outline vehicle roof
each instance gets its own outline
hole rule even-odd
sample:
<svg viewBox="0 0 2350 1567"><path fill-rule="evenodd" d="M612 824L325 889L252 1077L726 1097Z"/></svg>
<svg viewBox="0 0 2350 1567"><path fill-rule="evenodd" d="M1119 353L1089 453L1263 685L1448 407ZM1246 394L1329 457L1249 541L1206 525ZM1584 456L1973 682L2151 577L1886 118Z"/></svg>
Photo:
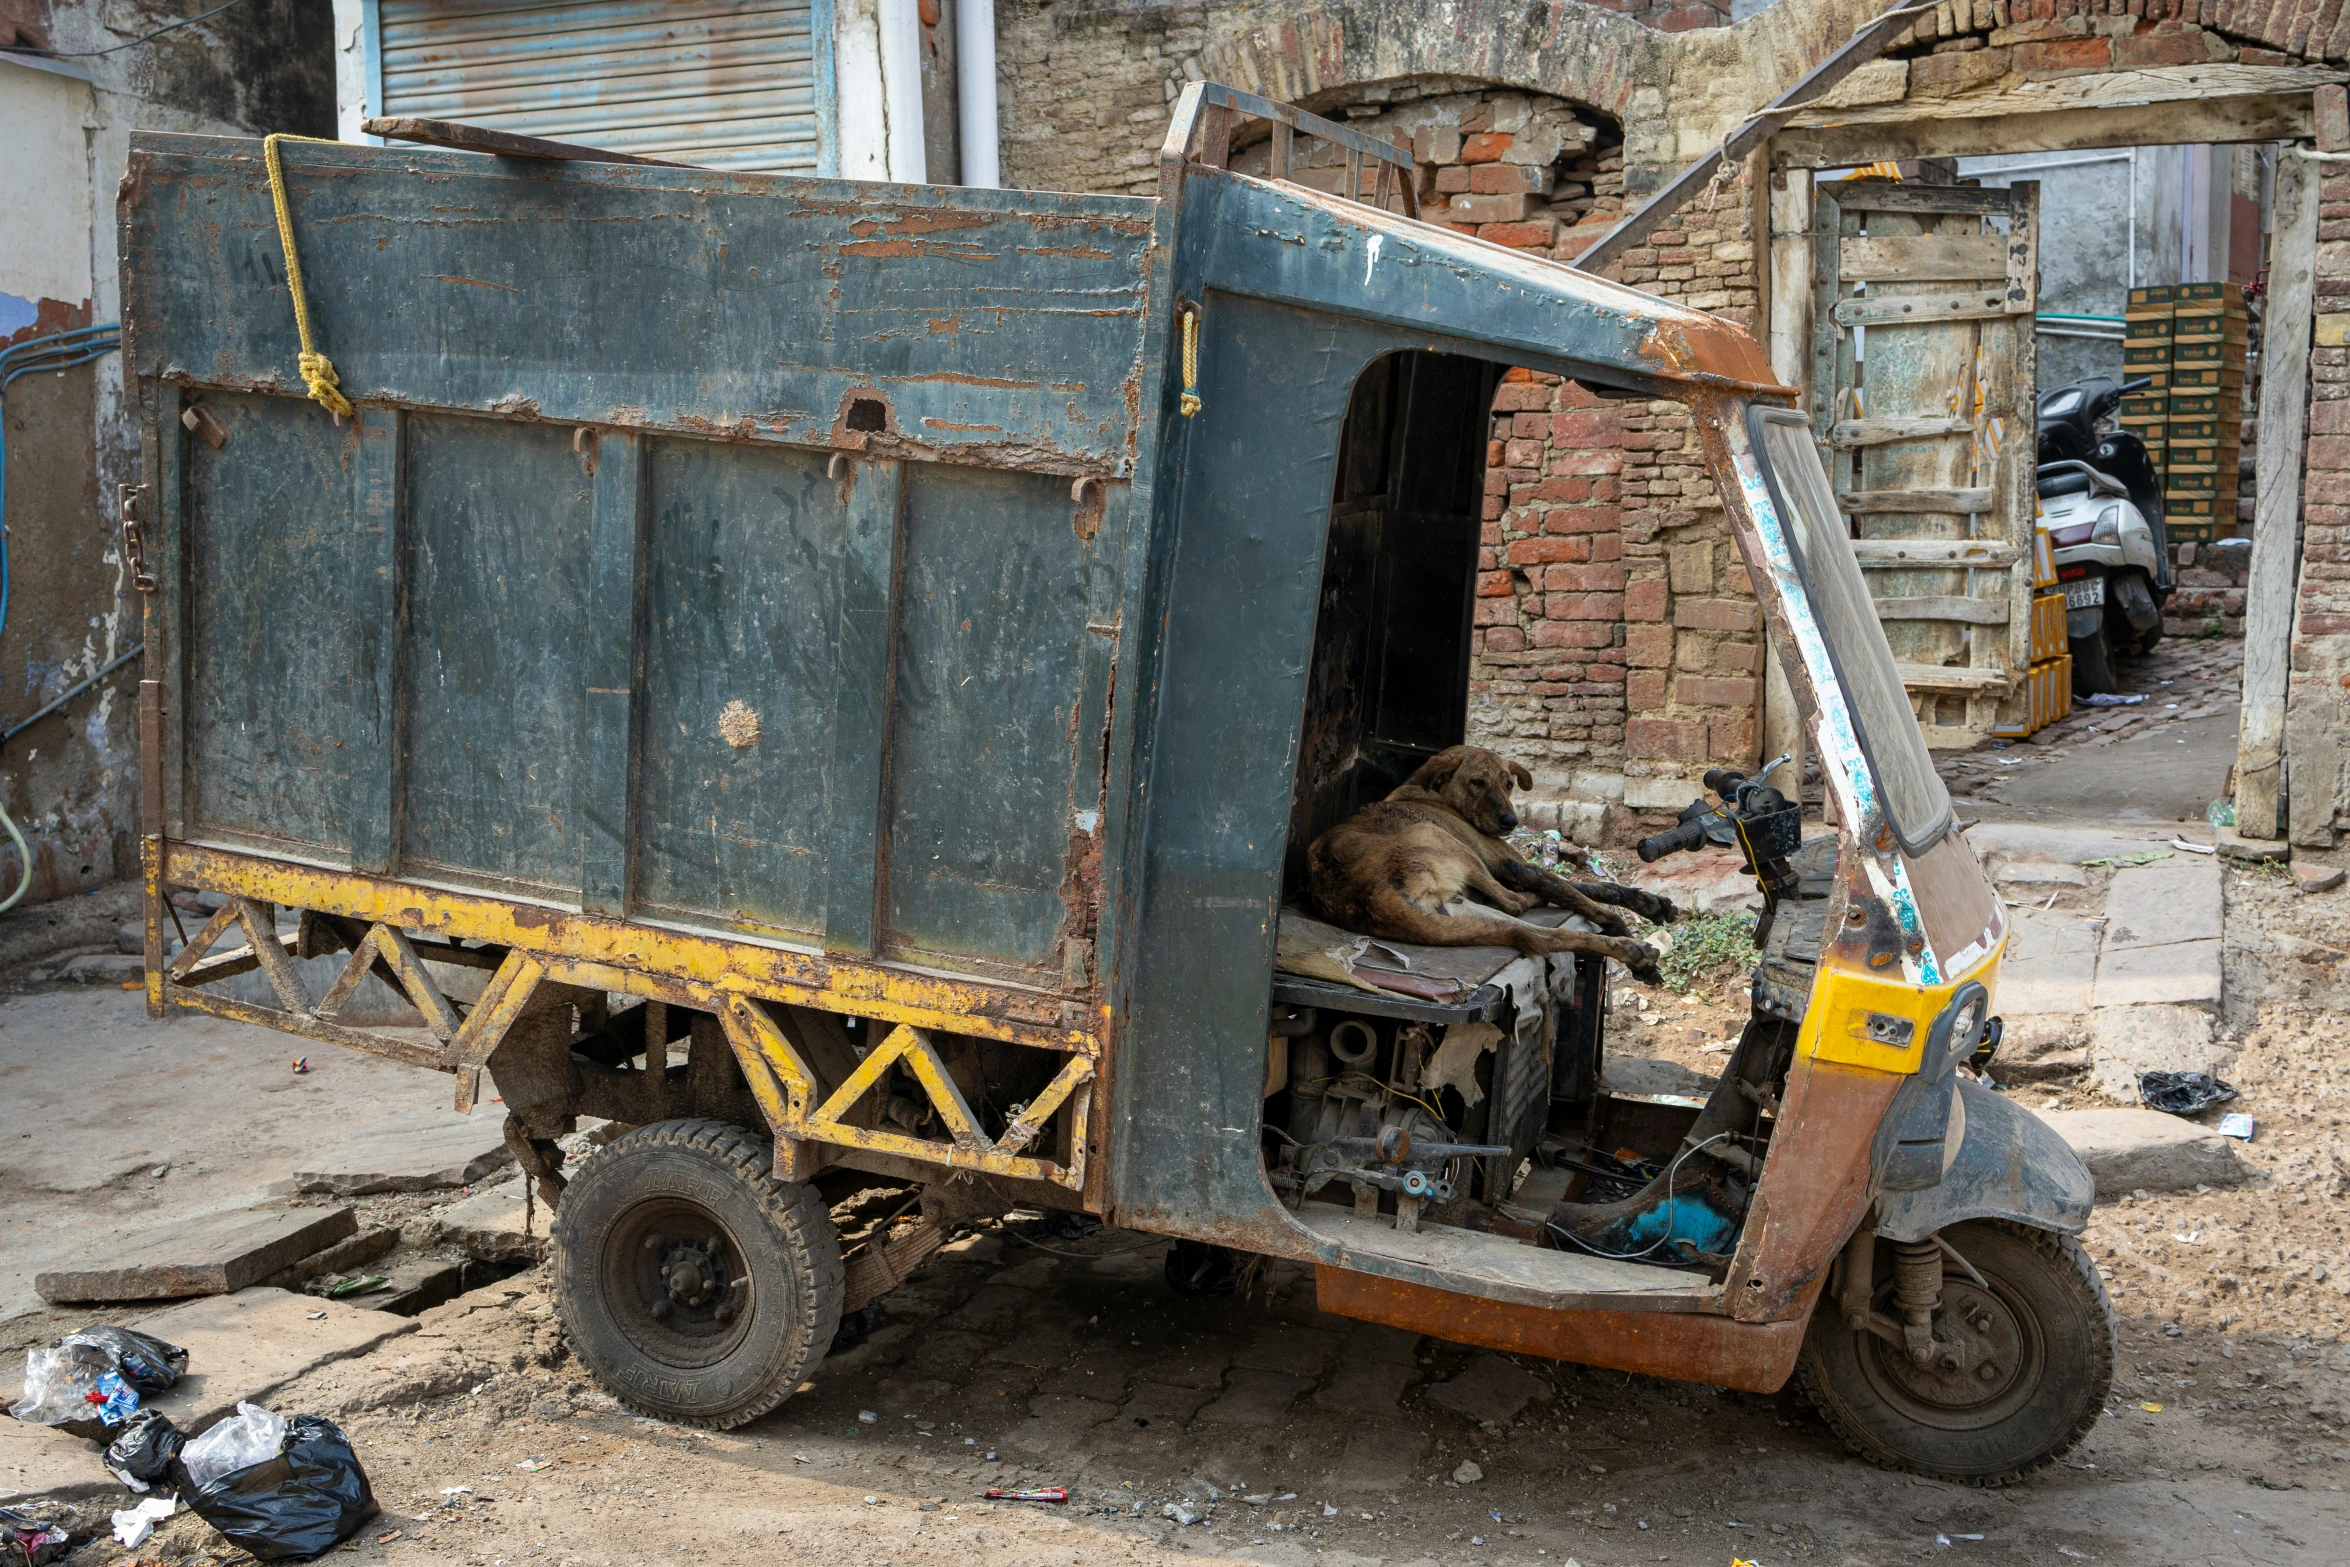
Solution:
<svg viewBox="0 0 2350 1567"><path fill-rule="evenodd" d="M1568 360L1602 371L1621 370L1631 386L1647 380L1792 397L1774 375L1761 345L1731 322L1521 249L1301 186L1228 171L1192 169L1189 181L1213 181L1227 207L1215 217L1222 260L1231 260L1229 240L1263 240L1293 258L1280 271L1294 272L1311 256L1361 258L1351 298L1313 300L1319 306L1426 327L1493 346L1504 358ZM1277 231L1283 208L1325 230L1312 243ZM1212 287L1250 268L1209 265Z"/></svg>

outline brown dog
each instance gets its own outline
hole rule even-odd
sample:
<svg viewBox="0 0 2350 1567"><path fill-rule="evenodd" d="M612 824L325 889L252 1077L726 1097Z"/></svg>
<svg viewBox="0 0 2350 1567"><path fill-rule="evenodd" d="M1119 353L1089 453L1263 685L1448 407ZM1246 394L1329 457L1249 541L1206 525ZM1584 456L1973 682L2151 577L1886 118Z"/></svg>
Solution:
<svg viewBox="0 0 2350 1567"><path fill-rule="evenodd" d="M1502 839L1519 824L1511 800L1512 785L1531 786L1528 770L1490 751L1465 745L1452 747L1429 760L1383 801L1369 805L1318 838L1308 850L1308 891L1320 916L1345 929L1391 940L1430 945L1511 947L1523 953L1590 952L1618 959L1638 978L1659 983L1655 949L1629 938L1627 926L1606 905L1629 908L1651 920L1669 923L1679 912L1669 899L1609 882L1571 882L1521 859ZM1544 902L1568 909L1598 927L1599 933L1540 927L1514 917ZM1567 851L1580 864L1582 851Z"/></svg>

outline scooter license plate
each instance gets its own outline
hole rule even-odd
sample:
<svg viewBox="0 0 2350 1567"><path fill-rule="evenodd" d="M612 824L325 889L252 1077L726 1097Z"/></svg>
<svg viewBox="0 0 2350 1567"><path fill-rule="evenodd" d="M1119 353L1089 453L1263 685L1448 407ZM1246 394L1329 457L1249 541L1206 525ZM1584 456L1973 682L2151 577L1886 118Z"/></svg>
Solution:
<svg viewBox="0 0 2350 1567"><path fill-rule="evenodd" d="M2103 577L2088 577L2063 584L2067 608L2072 609L2101 606L2105 601L2105 583Z"/></svg>

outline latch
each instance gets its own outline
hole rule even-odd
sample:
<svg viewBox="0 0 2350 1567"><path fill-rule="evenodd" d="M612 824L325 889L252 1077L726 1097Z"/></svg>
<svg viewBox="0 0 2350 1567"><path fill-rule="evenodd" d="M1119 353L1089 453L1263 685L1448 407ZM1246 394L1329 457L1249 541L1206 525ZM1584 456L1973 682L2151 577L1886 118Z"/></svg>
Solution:
<svg viewBox="0 0 2350 1567"><path fill-rule="evenodd" d="M147 519L146 503L148 491L145 485L122 484L118 486L119 507L125 552L131 569L133 587L141 593L156 594L158 586L146 563L144 529Z"/></svg>

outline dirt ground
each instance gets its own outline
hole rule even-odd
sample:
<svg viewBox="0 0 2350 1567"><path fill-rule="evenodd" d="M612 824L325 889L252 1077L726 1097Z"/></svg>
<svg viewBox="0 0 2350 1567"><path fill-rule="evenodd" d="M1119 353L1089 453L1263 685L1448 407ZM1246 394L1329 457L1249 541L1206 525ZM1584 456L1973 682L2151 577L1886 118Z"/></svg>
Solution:
<svg viewBox="0 0 2350 1567"><path fill-rule="evenodd" d="M2350 956L2350 892L2303 897L2277 872L2231 873L2230 967L2244 1049L2235 1080L2260 1132L2244 1153L2256 1179L2235 1189L2122 1202L2099 1211L2087 1236L2123 1316L2122 1372L2104 1422L2069 1460L2024 1485L1991 1493L1874 1469L1848 1456L1792 1391L1770 1397L1483 1354L1321 1314L1304 1270L1273 1268L1254 1298L1186 1303L1161 1281L1162 1242L1116 1231L1060 1240L1017 1223L958 1240L888 1301L882 1324L771 1416L730 1434L700 1433L636 1417L593 1388L564 1350L540 1274L526 1273L426 1313L419 1333L314 1373L274 1402L346 1422L386 1511L337 1561L580 1566L835 1559L845 1546L876 1565L1154 1563L1174 1556L1273 1563L1619 1564L1910 1560L2335 1563L2349 1531L2343 1223L2350 1197L2338 1117L2349 1078L2339 965ZM104 1542L83 1548L76 1564L230 1562L201 1522L182 1516L134 1555ZM1067 1485L1067 1505L983 1501L983 1488ZM1647 1038L1705 1033L1653 993Z"/></svg>

